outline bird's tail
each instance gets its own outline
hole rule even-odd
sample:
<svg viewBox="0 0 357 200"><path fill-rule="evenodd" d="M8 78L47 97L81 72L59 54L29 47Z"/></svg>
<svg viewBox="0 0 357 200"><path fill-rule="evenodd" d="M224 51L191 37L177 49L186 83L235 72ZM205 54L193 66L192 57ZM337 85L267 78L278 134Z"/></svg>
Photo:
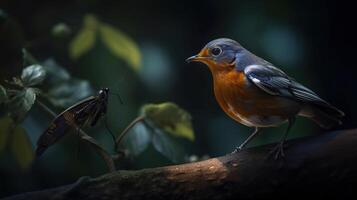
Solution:
<svg viewBox="0 0 357 200"><path fill-rule="evenodd" d="M345 114L340 110L333 106L329 104L308 104L310 105L305 105L301 111L300 111L299 115L306 117L314 121L321 127L325 129L328 129L334 127L334 126L342 124L342 118L343 118Z"/></svg>

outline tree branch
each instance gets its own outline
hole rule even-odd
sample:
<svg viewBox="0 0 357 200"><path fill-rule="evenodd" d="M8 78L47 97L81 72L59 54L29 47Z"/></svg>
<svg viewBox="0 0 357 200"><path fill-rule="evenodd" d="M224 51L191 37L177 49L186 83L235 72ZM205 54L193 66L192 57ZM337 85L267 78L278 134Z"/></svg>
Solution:
<svg viewBox="0 0 357 200"><path fill-rule="evenodd" d="M238 153L215 158L200 162L134 171L118 171L95 178L83 177L73 184L51 189L21 194L8 198L11 199L134 199L230 199L247 198L252 199L266 197L282 198L281 197L295 198L309 194L309 196L340 197L351 195L356 196L357 172L357 129L331 132L314 137L293 140L289 141L285 160L275 161L267 158L268 150L272 148L273 144L259 147L251 148Z"/></svg>

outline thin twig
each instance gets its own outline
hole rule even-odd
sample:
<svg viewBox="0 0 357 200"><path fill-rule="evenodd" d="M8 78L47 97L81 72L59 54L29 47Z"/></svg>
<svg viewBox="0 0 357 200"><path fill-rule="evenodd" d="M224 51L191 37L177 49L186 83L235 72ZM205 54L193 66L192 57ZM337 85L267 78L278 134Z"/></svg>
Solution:
<svg viewBox="0 0 357 200"><path fill-rule="evenodd" d="M86 142L90 144L97 152L103 159L105 162L107 166L109 171L112 172L116 170L115 167L114 161L113 160L109 153L93 138L90 136L79 127L77 125L73 124L74 128L76 128L76 130L79 130L80 136L81 139ZM55 112L54 112L47 106L42 102L39 100L37 100L38 105L42 108L48 113L52 116L55 117L57 116Z"/></svg>
<svg viewBox="0 0 357 200"><path fill-rule="evenodd" d="M55 112L53 111L47 106L42 102L41 101L37 99L36 101L41 108L43 109L53 117L56 117L57 116Z"/></svg>
<svg viewBox="0 0 357 200"><path fill-rule="evenodd" d="M139 116L133 120L123 131L117 138L116 141L116 146L120 146L119 145L123 139L125 135L129 132L129 130L137 124L137 123L145 120L145 116Z"/></svg>

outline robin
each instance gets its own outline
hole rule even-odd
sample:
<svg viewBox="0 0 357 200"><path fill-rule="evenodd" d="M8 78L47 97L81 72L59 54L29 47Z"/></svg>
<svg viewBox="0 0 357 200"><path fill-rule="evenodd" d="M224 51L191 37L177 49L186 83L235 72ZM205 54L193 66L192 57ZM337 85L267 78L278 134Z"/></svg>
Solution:
<svg viewBox="0 0 357 200"><path fill-rule="evenodd" d="M277 146L271 152L275 158L284 157L284 143L289 132L295 120L295 116L302 116L312 120L323 128L330 128L335 125L342 124L341 119L344 115L344 113L321 98L314 92L296 81L281 70L265 60L255 55L243 47L237 42L231 39L225 38L221 38L209 42L198 54L187 59L186 62L200 62L206 64L209 68L213 77L214 93L217 101L226 114L238 122L249 127L255 127L254 131L240 146L236 147L235 152L242 150L260 131L263 127L275 127L283 123L288 122L288 127Z"/></svg>

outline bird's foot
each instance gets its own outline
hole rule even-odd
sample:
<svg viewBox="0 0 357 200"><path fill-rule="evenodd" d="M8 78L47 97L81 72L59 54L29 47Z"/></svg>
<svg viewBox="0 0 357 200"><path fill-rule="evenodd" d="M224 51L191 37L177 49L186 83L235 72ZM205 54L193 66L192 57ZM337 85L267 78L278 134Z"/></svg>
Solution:
<svg viewBox="0 0 357 200"><path fill-rule="evenodd" d="M280 143L273 148L269 153L269 157L273 157L274 159L275 160L279 160L277 159L284 158L285 156L284 150L285 146L284 148L284 143L280 142L282 143Z"/></svg>
<svg viewBox="0 0 357 200"><path fill-rule="evenodd" d="M230 153L233 154L234 154L239 152L243 149L240 147L236 147L234 151Z"/></svg>

